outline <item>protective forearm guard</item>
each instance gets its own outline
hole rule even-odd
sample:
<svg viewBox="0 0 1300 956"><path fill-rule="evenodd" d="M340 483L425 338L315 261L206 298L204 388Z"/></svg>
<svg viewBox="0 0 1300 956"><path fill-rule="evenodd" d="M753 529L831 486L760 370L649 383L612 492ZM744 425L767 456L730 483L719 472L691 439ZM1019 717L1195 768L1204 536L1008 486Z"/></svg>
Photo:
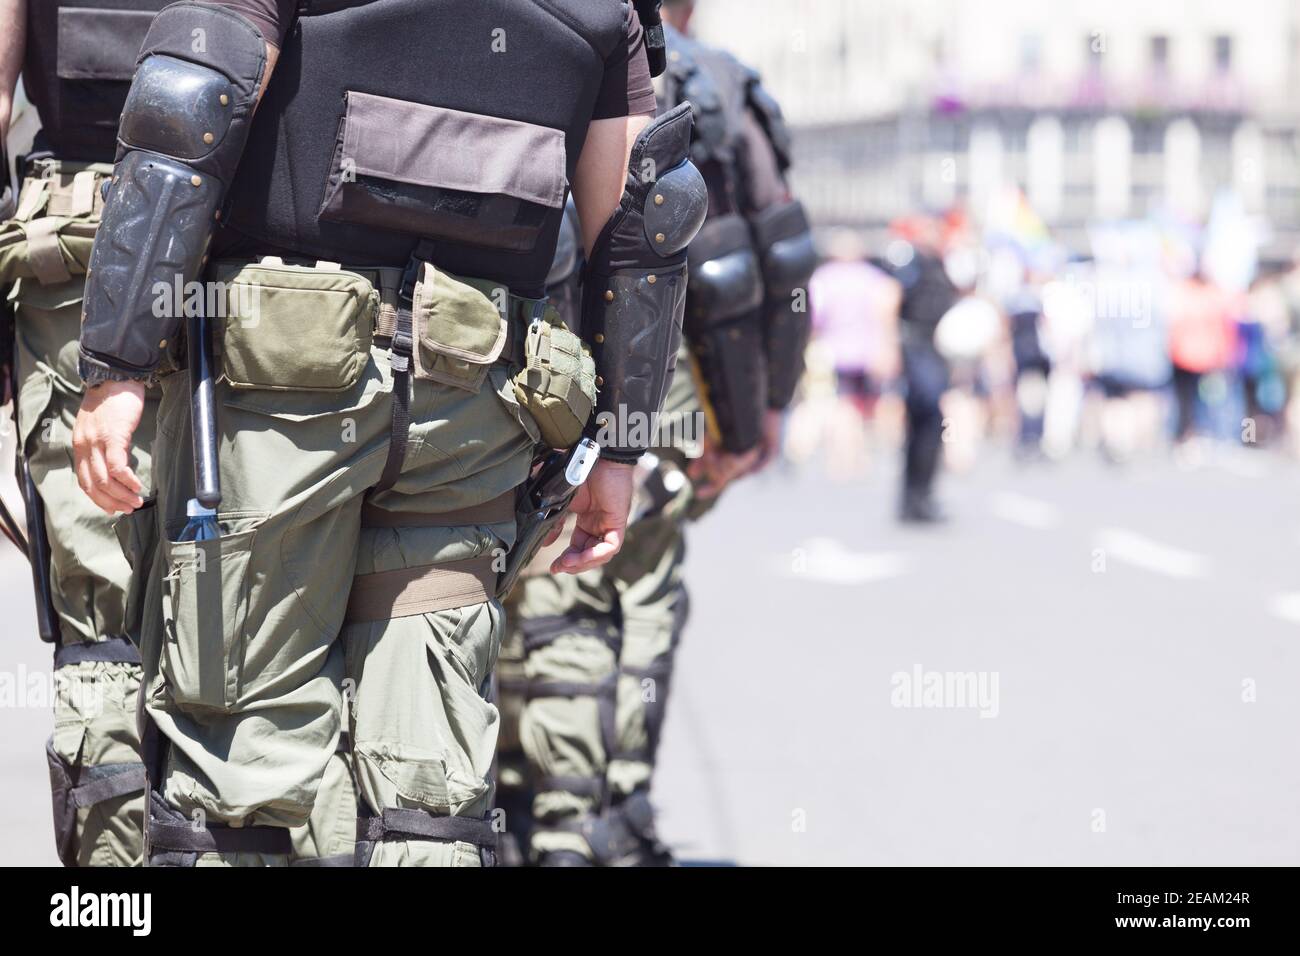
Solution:
<svg viewBox="0 0 1300 956"><path fill-rule="evenodd" d="M617 461L635 461L649 447L680 342L686 293L687 247L699 230L707 210L707 192L703 178L688 158L692 125L690 104L683 104L659 118L642 132L632 150L627 183L620 206L598 238L585 272L583 294L583 335L591 342L598 375L598 396L590 432L602 446L602 456Z"/></svg>
<svg viewBox="0 0 1300 956"><path fill-rule="evenodd" d="M243 150L266 64L266 45L260 31L243 17L226 9L195 2L181 2L166 8L154 19L141 50L137 70L122 114L116 170L91 255L86 285L81 341L82 375L89 382L110 378L148 378L182 321L178 302L159 309L158 283L169 289L197 277L220 204Z"/></svg>
<svg viewBox="0 0 1300 956"><path fill-rule="evenodd" d="M698 367L707 402L717 426L717 437L725 451L739 454L752 448L760 439L767 394L766 361L762 325L763 280L748 223L739 215L729 214L709 219L690 248L690 280L685 329L688 344Z"/></svg>
<svg viewBox="0 0 1300 956"><path fill-rule="evenodd" d="M807 284L817 264L816 250L804 207L796 200L768 207L751 221L761 260L766 293L764 307L764 338L767 361L768 394L767 403L770 408L783 409L790 403L804 369L804 356L810 329L810 317L807 300Z"/></svg>

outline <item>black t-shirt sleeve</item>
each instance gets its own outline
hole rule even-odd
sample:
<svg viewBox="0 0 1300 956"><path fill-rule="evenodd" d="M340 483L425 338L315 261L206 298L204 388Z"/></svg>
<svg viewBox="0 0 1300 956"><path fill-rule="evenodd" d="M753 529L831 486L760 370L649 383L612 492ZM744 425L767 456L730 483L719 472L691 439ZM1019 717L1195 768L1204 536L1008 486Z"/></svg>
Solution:
<svg viewBox="0 0 1300 956"><path fill-rule="evenodd" d="M253 22L262 33L267 42L279 48L293 23L296 14L297 0L207 0L215 5L231 8Z"/></svg>
<svg viewBox="0 0 1300 956"><path fill-rule="evenodd" d="M603 80L596 101L592 119L604 119L638 115L653 115L656 111L656 99L645 48L645 34L639 19L630 2L627 6L626 42L618 43L606 61Z"/></svg>

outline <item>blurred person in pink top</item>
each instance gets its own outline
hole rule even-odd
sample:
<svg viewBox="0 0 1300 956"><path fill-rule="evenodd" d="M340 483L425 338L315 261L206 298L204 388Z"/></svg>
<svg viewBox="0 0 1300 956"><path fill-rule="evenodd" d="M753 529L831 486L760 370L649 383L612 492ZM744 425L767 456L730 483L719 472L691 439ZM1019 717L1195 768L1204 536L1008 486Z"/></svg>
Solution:
<svg viewBox="0 0 1300 956"><path fill-rule="evenodd" d="M1170 356L1173 364L1173 382L1177 408L1176 439L1181 442L1191 437L1195 430L1195 417L1201 380L1204 375L1228 368L1235 358L1237 346L1235 317L1244 311L1244 297L1227 292L1210 281L1201 271L1176 286L1171 305L1169 331Z"/></svg>
<svg viewBox="0 0 1300 956"><path fill-rule="evenodd" d="M815 271L810 283L809 295L814 334L832 357L840 395L851 402L864 417L868 416L884 382L898 372L896 322L899 294L898 285L889 275L866 260L863 244L856 234L846 230L835 234L829 242L829 259Z"/></svg>

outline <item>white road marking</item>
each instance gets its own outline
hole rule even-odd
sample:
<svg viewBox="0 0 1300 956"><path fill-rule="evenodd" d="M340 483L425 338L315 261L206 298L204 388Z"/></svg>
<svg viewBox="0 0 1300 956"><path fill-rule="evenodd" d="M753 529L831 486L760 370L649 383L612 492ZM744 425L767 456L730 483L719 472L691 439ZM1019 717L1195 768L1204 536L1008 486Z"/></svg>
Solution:
<svg viewBox="0 0 1300 956"><path fill-rule="evenodd" d="M1098 532L1095 539L1098 547L1102 548L1108 558L1113 558L1155 572L1178 578L1203 578L1208 574L1210 561L1207 556L1160 543L1135 532L1119 528L1106 528Z"/></svg>
<svg viewBox="0 0 1300 956"><path fill-rule="evenodd" d="M991 506L992 513L996 516L1012 523L1037 530L1051 530L1057 528L1061 522L1060 511L1051 503L1013 493L1004 492L994 496Z"/></svg>
<svg viewBox="0 0 1300 956"><path fill-rule="evenodd" d="M895 552L868 553L851 551L839 542L830 538L814 538L794 549L788 556L776 556L771 559L773 570L778 574L788 578L847 585L863 584L899 576L909 570L911 562L907 555Z"/></svg>
<svg viewBox="0 0 1300 956"><path fill-rule="evenodd" d="M1271 600L1269 607L1271 613L1275 616L1290 623L1300 624L1300 591L1275 595Z"/></svg>

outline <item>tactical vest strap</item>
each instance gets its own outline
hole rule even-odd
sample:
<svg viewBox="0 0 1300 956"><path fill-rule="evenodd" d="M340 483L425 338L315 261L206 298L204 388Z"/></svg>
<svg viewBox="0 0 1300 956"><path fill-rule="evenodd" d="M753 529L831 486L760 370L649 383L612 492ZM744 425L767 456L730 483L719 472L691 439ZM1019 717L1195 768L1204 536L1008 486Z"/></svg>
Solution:
<svg viewBox="0 0 1300 956"><path fill-rule="evenodd" d="M396 322L390 341L390 363L393 373L393 410L388 453L380 480L372 489L372 493L389 489L396 483L403 465L409 436L409 412L411 385L410 371L413 355L412 310L414 288L422 266L419 247L406 267L398 294Z"/></svg>

